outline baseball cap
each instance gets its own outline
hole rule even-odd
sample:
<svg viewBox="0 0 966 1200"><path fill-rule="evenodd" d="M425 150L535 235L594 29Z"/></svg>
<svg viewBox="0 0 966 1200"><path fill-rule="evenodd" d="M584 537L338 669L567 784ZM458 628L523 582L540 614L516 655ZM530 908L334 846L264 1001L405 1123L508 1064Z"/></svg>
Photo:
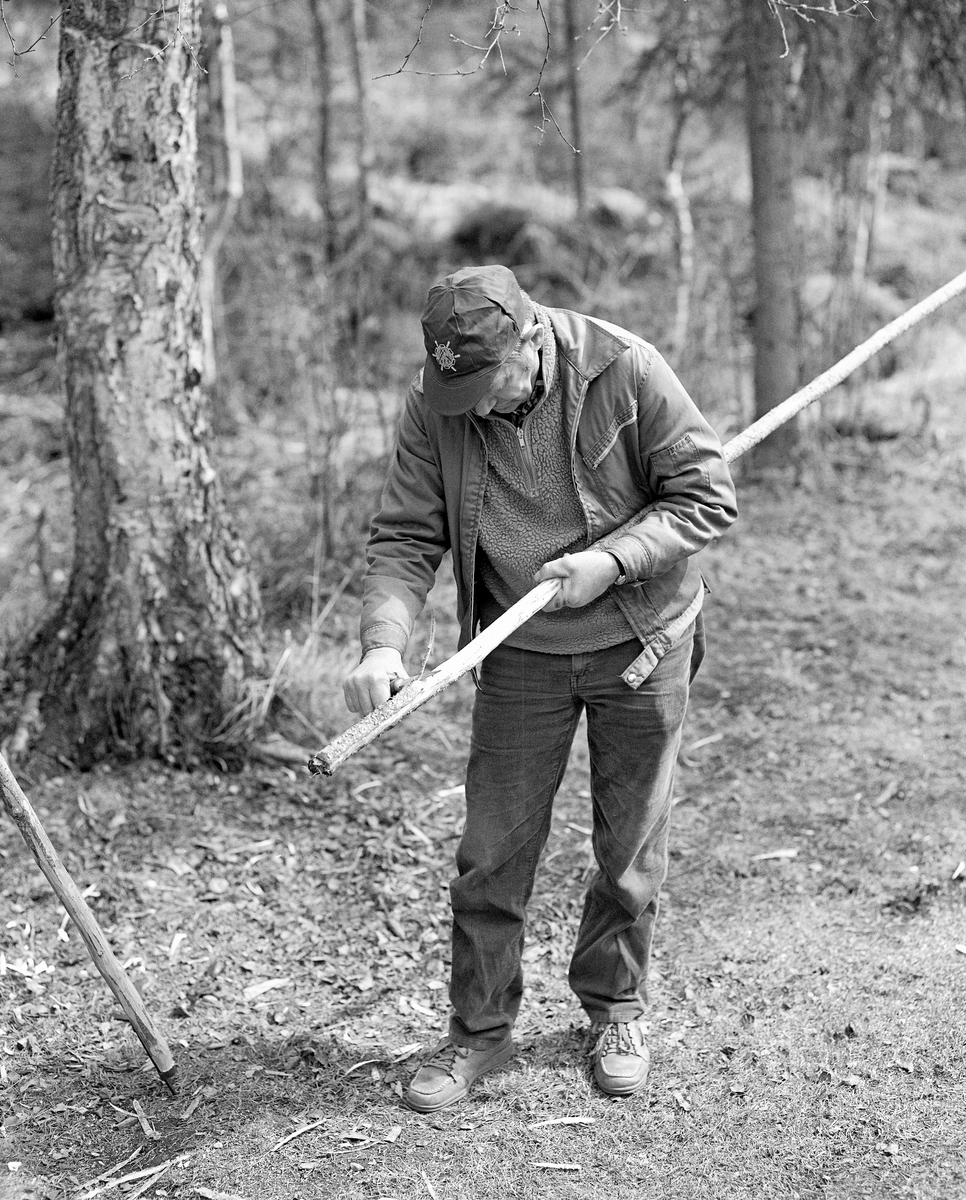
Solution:
<svg viewBox="0 0 966 1200"><path fill-rule="evenodd" d="M512 271L500 264L465 268L448 276L430 289L426 306L421 318L427 355L423 376L423 395L430 408L442 415L453 416L466 413L484 397L492 384L494 375L516 347L528 316L528 303Z"/></svg>

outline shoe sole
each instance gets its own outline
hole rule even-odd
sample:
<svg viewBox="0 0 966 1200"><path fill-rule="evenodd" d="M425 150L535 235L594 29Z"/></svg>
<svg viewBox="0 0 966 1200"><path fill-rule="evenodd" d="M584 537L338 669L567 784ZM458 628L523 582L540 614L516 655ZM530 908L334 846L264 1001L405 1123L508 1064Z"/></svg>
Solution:
<svg viewBox="0 0 966 1200"><path fill-rule="evenodd" d="M595 1072L594 1076L596 1084L604 1094L614 1097L624 1097L634 1095L644 1088L648 1079L648 1073L645 1073L644 1077L638 1081L623 1086L606 1084L599 1078Z"/></svg>
<svg viewBox="0 0 966 1200"><path fill-rule="evenodd" d="M646 1084L646 1079L640 1083L626 1088L619 1089L602 1085L598 1080L598 1086L604 1094L611 1097L620 1098L631 1096L636 1094L642 1090Z"/></svg>
<svg viewBox="0 0 966 1200"><path fill-rule="evenodd" d="M472 1081L466 1082L464 1087L460 1092L441 1102L424 1101L417 1095L412 1099L408 1091L403 1096L404 1103L413 1111L422 1114L427 1114L436 1112L457 1103L466 1097L471 1086L483 1076L503 1066L514 1057L516 1050L515 1044L511 1043L505 1050L495 1057L493 1061L475 1075Z"/></svg>

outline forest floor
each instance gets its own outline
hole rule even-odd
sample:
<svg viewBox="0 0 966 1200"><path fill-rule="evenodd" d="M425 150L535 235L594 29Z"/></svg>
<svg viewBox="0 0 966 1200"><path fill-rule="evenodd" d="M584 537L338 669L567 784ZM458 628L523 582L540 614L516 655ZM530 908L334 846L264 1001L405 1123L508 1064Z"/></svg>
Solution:
<svg viewBox="0 0 966 1200"><path fill-rule="evenodd" d="M873 443L857 437L828 442L797 489L743 479L741 522L706 558L710 655L696 683L680 761L671 857L650 984L651 1081L638 1097L615 1102L595 1092L583 1053L584 1019L566 985L566 967L590 867L587 752L576 746L532 903L519 1057L478 1084L463 1105L426 1119L404 1108L400 1090L446 1022L447 887L461 819L461 776L472 687L464 680L326 780L292 769L254 766L238 774L175 772L155 763L20 780L177 1056L181 1094L167 1094L12 824L0 822L0 1197L9 1200L107 1195L258 1200L464 1200L802 1197L950 1200L966 1196L966 772L962 736L966 718L966 456L956 391L918 436ZM453 631L441 620L439 657Z"/></svg>

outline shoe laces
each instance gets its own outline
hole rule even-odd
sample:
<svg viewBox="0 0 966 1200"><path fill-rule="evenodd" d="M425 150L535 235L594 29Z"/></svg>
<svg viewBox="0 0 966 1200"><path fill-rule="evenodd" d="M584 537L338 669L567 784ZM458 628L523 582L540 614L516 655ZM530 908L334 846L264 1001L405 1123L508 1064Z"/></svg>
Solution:
<svg viewBox="0 0 966 1200"><path fill-rule="evenodd" d="M598 1027L599 1031L596 1041L591 1052L594 1059L598 1060L609 1054L629 1055L640 1056L640 1049L637 1043L631 1035L629 1023L622 1022L604 1023Z"/></svg>
<svg viewBox="0 0 966 1200"><path fill-rule="evenodd" d="M457 1060L467 1056L468 1050L450 1041L445 1041L439 1045L425 1065L442 1069L452 1074Z"/></svg>

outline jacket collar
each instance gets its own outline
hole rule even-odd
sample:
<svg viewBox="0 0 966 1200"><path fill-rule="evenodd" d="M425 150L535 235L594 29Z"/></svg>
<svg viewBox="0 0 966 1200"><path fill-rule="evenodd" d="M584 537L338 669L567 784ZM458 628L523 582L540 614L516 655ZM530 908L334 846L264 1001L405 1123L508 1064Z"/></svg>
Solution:
<svg viewBox="0 0 966 1200"><path fill-rule="evenodd" d="M631 343L616 336L590 318L567 310L555 309L544 309L556 339L558 355L567 360L571 367L588 382L594 379L628 348Z"/></svg>

